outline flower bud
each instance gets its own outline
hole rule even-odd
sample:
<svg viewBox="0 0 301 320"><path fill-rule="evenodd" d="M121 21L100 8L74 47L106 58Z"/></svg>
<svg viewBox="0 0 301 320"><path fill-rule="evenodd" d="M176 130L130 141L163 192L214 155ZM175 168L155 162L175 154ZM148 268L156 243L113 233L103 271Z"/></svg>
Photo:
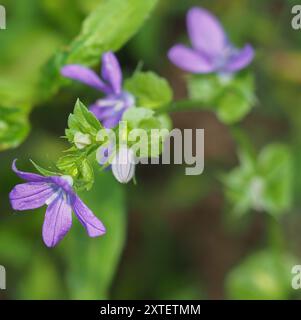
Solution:
<svg viewBox="0 0 301 320"><path fill-rule="evenodd" d="M112 162L112 171L116 179L121 183L127 183L133 178L135 171L135 156L133 151L125 146L122 146L118 151Z"/></svg>
<svg viewBox="0 0 301 320"><path fill-rule="evenodd" d="M80 132L76 132L74 136L74 142L75 144L78 149L82 149L91 144L91 138L89 134L84 134Z"/></svg>

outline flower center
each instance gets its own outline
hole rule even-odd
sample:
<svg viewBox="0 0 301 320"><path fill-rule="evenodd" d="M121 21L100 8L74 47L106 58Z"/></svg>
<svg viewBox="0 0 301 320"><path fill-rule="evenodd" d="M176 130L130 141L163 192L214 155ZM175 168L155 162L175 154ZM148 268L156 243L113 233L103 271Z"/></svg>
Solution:
<svg viewBox="0 0 301 320"><path fill-rule="evenodd" d="M58 198L61 194L63 192L62 189L60 189L58 190L49 197L45 202L45 203L47 206L51 204L54 200Z"/></svg>
<svg viewBox="0 0 301 320"><path fill-rule="evenodd" d="M237 49L229 45L225 47L222 53L213 59L213 63L216 69L223 69L223 68L227 63L232 56L237 52Z"/></svg>
<svg viewBox="0 0 301 320"><path fill-rule="evenodd" d="M71 176L67 175L64 175L60 177L69 183L68 184L72 187L73 185L73 178Z"/></svg>

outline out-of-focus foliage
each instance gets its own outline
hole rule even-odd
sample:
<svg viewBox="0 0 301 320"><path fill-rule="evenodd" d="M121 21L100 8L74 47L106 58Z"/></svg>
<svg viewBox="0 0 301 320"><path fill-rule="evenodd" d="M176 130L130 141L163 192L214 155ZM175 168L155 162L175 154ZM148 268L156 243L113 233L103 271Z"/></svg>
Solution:
<svg viewBox="0 0 301 320"><path fill-rule="evenodd" d="M161 78L152 72L136 72L133 77L125 82L125 89L132 93L137 99L136 104L140 107L144 107L152 109L155 109L168 104L171 103L173 96L172 90L170 86L167 81L163 78Z"/></svg>
<svg viewBox="0 0 301 320"><path fill-rule="evenodd" d="M229 299L255 299L259 300L288 299L292 297L294 292L291 286L291 269L295 262L293 258L289 255L273 251L265 250L249 256L238 266L233 269L228 276L226 282L226 288Z"/></svg>
<svg viewBox="0 0 301 320"><path fill-rule="evenodd" d="M254 81L252 74L245 72L232 77L228 75L202 75L194 76L189 79L188 85L190 98L197 101L202 106L216 112L219 119L227 124L235 123L243 119L248 113L254 105L255 101L254 90L255 90Z"/></svg>
<svg viewBox="0 0 301 320"><path fill-rule="evenodd" d="M29 131L28 115L32 105L34 93L34 87L37 81L40 68L46 61L55 48L59 46L63 43L64 39L63 35L52 31L49 25L44 23L42 17L43 9L37 6L38 1L34 0L24 1L17 0L15 1L1 1L9 15L7 19L7 30L1 32L0 35L1 48L0 53L0 66L1 70L0 81L0 119L1 123L0 130L0 151L12 147L16 147L27 135Z"/></svg>
<svg viewBox="0 0 301 320"><path fill-rule="evenodd" d="M259 155L255 159L249 152L243 151L240 152L240 166L236 168L224 177L225 187L225 191L229 200L233 206L233 211L238 214L244 213L251 209L268 212L273 215L278 216L285 213L290 209L292 201L293 165L291 152L287 146L275 144L264 148Z"/></svg>

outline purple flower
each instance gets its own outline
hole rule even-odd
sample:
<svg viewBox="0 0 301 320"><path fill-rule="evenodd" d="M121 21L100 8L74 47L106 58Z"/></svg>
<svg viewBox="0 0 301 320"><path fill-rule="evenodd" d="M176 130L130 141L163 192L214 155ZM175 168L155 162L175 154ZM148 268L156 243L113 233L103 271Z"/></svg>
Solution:
<svg viewBox="0 0 301 320"><path fill-rule="evenodd" d="M21 178L28 182L16 185L10 193L9 197L13 209L19 211L35 209L41 207L46 204L48 206L46 211L42 233L43 239L47 247L54 247L67 233L71 227L72 221L72 209L81 223L86 229L89 237L96 237L105 234L106 230L102 223L82 201L73 190L72 185L73 181L70 176L55 176L47 177L36 174L19 171L16 167L16 159L12 166L13 171Z"/></svg>
<svg viewBox="0 0 301 320"><path fill-rule="evenodd" d="M101 71L102 79L92 70L80 65L67 65L62 68L61 72L63 76L79 81L104 93L106 97L98 100L90 107L90 111L94 113L94 114L106 128L114 128L120 121L124 112L130 107L134 106L135 100L131 94L122 90L122 72L118 61L116 57L111 51L103 55L102 60L102 69Z"/></svg>
<svg viewBox="0 0 301 320"><path fill-rule="evenodd" d="M222 74L233 73L244 68L250 64L254 56L254 51L251 45L247 44L241 49L235 48L228 40L223 28L217 19L211 13L204 9L195 7L190 10L187 15L187 26L189 35L193 48L189 48L183 45L179 44L171 48L168 54L170 60L177 66L186 71L199 74L217 72Z"/></svg>

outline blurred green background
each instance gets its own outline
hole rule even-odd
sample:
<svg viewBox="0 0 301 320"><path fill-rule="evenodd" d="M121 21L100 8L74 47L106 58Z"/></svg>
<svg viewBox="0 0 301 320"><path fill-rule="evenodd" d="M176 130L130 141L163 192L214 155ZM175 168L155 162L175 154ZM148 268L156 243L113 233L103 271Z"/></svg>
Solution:
<svg viewBox="0 0 301 320"><path fill-rule="evenodd" d="M184 99L187 94L184 74L167 60L166 52L175 42L186 41L185 13L194 4L209 9L220 18L232 41L240 46L249 41L256 49L256 58L251 67L255 74L257 103L241 124L257 153L266 145L275 142L289 144L294 160L294 178L293 205L276 219L267 213L252 211L238 217L233 215L225 196L225 190L219 178L220 173L226 173L238 166L237 145L230 128L219 121L214 113L207 111L188 111L171 114L175 128L205 128L205 172L200 176L185 176L183 166L139 166L137 173L138 185L119 186L110 173L98 172L94 189L82 197L106 225L109 233L103 238L89 239L75 218L71 231L58 247L50 250L44 246L41 236L44 209L18 213L13 212L8 202L8 194L15 184L21 182L10 170L12 160L17 158L22 169L32 170L28 158L46 167L52 165L67 146L62 138L68 117L78 96L87 103L98 97L96 92L78 84L63 88L50 99L36 103L28 121L26 117L30 108L25 97L31 95L31 84L38 80L38 71L53 54L77 35L84 17L98 4L97 0L8 0L0 2L7 8L7 31L0 30L0 105L5 101L23 101L9 112L4 104L0 110L0 132L1 150L6 145L15 146L27 136L31 122L31 133L20 146L0 153L0 265L5 266L7 273L7 290L0 292L1 299L208 299L298 299L301 293L291 288L291 269L294 264L301 264L301 89L301 30L296 31L291 28L291 8L299 1L281 0L222 0L161 0L153 14L133 38L118 53L126 75L132 73L141 61L145 70L153 70L168 79L174 88L176 99Z"/></svg>

